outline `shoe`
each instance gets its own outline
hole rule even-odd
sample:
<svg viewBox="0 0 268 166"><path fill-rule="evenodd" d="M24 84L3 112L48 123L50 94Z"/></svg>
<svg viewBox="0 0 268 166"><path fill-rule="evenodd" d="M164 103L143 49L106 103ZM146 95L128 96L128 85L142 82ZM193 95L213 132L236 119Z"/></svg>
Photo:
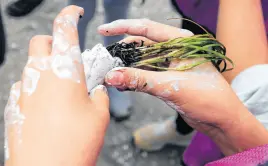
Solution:
<svg viewBox="0 0 268 166"><path fill-rule="evenodd" d="M115 119L115 121L119 122L125 120L127 120L130 116L133 109L131 101L129 94L123 92L119 92L117 89L113 88L108 88L108 90L110 101L110 112L111 116Z"/></svg>
<svg viewBox="0 0 268 166"><path fill-rule="evenodd" d="M113 119L117 122L121 122L126 120L129 119L130 115L131 117L132 107L127 108L129 109L123 110L111 110L110 108L110 114Z"/></svg>
<svg viewBox="0 0 268 166"><path fill-rule="evenodd" d="M142 150L149 151L156 151L160 150L166 145L171 144L169 145L188 146L190 143L191 139L194 134L194 132L190 132L192 133L186 135L182 135L176 131L176 119L177 118L173 117L163 122L156 123L147 125L143 127L136 130L133 134L133 139L134 145L138 148Z"/></svg>
<svg viewBox="0 0 268 166"><path fill-rule="evenodd" d="M19 0L17 1L12 3L8 5L6 10L7 14L14 17L18 17L25 16L33 11L36 7L40 5L44 0Z"/></svg>

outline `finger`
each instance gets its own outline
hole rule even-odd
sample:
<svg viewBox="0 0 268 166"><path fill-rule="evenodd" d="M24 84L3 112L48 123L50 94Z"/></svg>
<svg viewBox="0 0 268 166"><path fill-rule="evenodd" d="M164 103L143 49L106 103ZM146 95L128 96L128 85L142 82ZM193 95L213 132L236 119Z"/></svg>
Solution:
<svg viewBox="0 0 268 166"><path fill-rule="evenodd" d="M99 33L106 36L110 36L126 34L138 36L143 36L151 40L159 42L167 41L167 40L180 37L188 37L194 35L191 31L183 29L179 29L179 28L159 23L146 19L127 19L123 20L117 20L113 22L99 26L98 29Z"/></svg>
<svg viewBox="0 0 268 166"><path fill-rule="evenodd" d="M79 18L83 15L84 11L83 8L76 6L69 6L65 8L64 8L55 19L54 21L53 34L53 55L58 54L65 54L73 46L77 47L79 43L77 27L78 22Z"/></svg>
<svg viewBox="0 0 268 166"><path fill-rule="evenodd" d="M52 53L55 57L53 61L52 68L54 73L60 78L65 78L71 79L77 82L81 82L85 85L85 79L82 63L81 57L81 53L79 45L79 41L77 27L78 21L84 13L84 9L80 7L71 5L67 7L62 10L54 20L53 35Z"/></svg>
<svg viewBox="0 0 268 166"><path fill-rule="evenodd" d="M130 43L135 42L139 45L143 45L146 46L151 45L157 43L145 37L139 36L129 36L119 42Z"/></svg>
<svg viewBox="0 0 268 166"><path fill-rule="evenodd" d="M143 92L154 95L155 96L161 96L160 92L164 91L162 90L168 85L164 84L160 84L160 81L157 80L163 80L167 77L165 72L159 72L147 71L139 69L131 68L121 68L117 67L107 73L105 80L105 83L110 86L112 86L119 89L120 90L126 90Z"/></svg>
<svg viewBox="0 0 268 166"><path fill-rule="evenodd" d="M47 56L51 54L52 37L51 36L43 35L36 35L38 36L34 36L30 41L29 48L29 56Z"/></svg>
<svg viewBox="0 0 268 166"><path fill-rule="evenodd" d="M109 108L109 101L107 89L104 85L99 85L93 89L90 93L90 97L92 102L98 106L98 110L108 110Z"/></svg>

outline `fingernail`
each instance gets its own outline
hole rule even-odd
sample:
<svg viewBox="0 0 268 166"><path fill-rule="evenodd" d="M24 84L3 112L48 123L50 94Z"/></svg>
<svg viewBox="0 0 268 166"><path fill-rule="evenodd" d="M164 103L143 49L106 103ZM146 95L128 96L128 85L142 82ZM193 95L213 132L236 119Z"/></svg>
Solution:
<svg viewBox="0 0 268 166"><path fill-rule="evenodd" d="M194 35L193 32L190 31L186 29L179 29L181 35L185 36L185 37L189 36L193 36Z"/></svg>
<svg viewBox="0 0 268 166"><path fill-rule="evenodd" d="M123 71L127 69L126 67L116 67L111 70L112 71Z"/></svg>
<svg viewBox="0 0 268 166"><path fill-rule="evenodd" d="M117 87L120 87L121 84L122 86L124 81L124 77L123 73L125 69L124 67L118 67L116 68L115 68L108 72L105 79L106 83L109 85Z"/></svg>
<svg viewBox="0 0 268 166"><path fill-rule="evenodd" d="M79 9L79 18L82 18L84 13L84 8L83 7L79 7L78 11Z"/></svg>
<svg viewBox="0 0 268 166"><path fill-rule="evenodd" d="M106 93L107 95L108 93L107 88L103 85L99 85L95 87L95 88L91 90L90 95L91 97L94 96L94 95L96 91L96 90L100 90Z"/></svg>

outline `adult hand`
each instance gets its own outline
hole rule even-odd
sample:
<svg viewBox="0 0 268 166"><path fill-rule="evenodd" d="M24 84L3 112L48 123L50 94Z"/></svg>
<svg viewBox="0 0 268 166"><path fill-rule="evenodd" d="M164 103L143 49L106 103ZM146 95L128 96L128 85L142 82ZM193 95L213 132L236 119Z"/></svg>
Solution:
<svg viewBox="0 0 268 166"><path fill-rule="evenodd" d="M106 79L106 83L121 90L129 90L145 92L161 99L174 109L179 112L186 122L194 128L208 135L214 139L222 149L225 154L231 154L244 149L256 146L260 144L264 144L266 140L262 140L245 145L245 142L241 141L241 136L237 136L237 132L244 128L243 131L250 132L255 128L251 126L259 126L259 131L266 132L262 126L257 121L247 110L239 100L229 85L221 75L214 67L211 63L207 63L190 70L182 72L169 71L163 72L156 72L130 68L116 68L108 73ZM193 35L191 32L174 27L158 23L145 19L136 19L132 20L120 20L107 24L103 25L98 28L99 33L107 36L125 34L134 35L123 40L123 42L139 42L143 40L145 44L149 45L155 42L160 42L179 37L187 37ZM172 62L171 67L192 63L196 60L187 60L189 61ZM250 142L246 137L242 139ZM247 121L247 126L243 123Z"/></svg>
<svg viewBox="0 0 268 166"><path fill-rule="evenodd" d="M25 66L21 82L16 83L11 90L10 97L5 112L6 138L6 166L55 166L59 165L72 166L77 165L82 166L95 165L97 157L103 144L105 132L109 122L109 100L104 86L99 86L94 89L89 97L87 91L80 50L77 29L77 23L80 17L84 12L82 8L75 6L70 6L63 9L56 18L54 24L53 38L50 36L35 36L31 41L29 47L29 59L27 65Z"/></svg>

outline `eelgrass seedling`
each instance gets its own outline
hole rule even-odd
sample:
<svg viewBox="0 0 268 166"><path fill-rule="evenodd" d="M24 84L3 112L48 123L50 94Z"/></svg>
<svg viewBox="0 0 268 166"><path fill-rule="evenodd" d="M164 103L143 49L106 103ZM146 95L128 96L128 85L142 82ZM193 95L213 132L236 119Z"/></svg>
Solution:
<svg viewBox="0 0 268 166"><path fill-rule="evenodd" d="M177 38L164 42L157 43L149 46L138 45L135 42L131 43L116 43L111 45L106 48L110 53L114 57L119 57L127 67L148 67L153 69L164 70L168 70L183 71L191 69L202 64L210 62L221 72L227 71L233 69L234 64L231 59L225 56L226 52L226 48L210 34L207 31L207 34L195 35L190 37L182 38ZM189 59L198 59L190 64L180 65L174 68L169 68L166 64L174 60L181 61ZM231 68L227 68L227 61L229 61L232 66ZM223 65L220 69L220 63L223 63Z"/></svg>

